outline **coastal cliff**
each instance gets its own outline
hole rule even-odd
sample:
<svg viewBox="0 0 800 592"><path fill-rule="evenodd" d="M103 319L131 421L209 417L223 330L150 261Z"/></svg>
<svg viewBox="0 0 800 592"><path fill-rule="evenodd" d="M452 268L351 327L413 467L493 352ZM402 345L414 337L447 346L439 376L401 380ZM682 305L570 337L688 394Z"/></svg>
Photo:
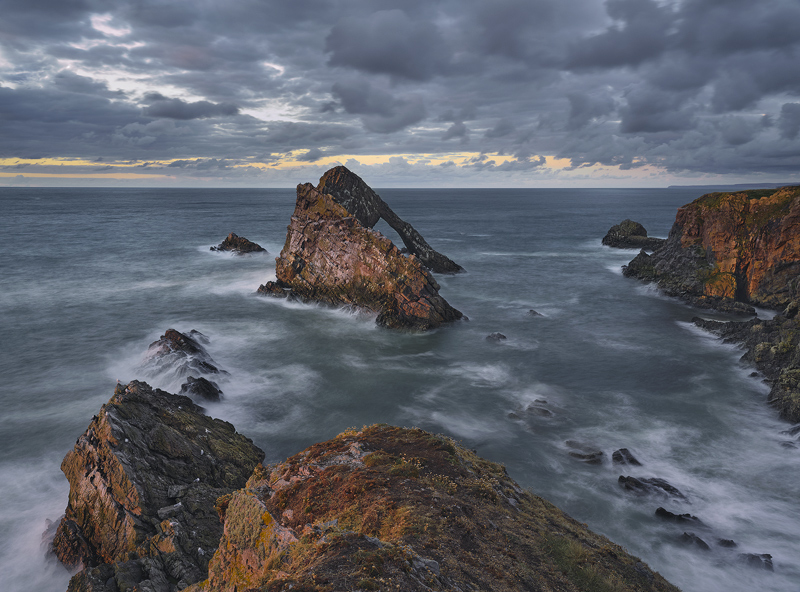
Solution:
<svg viewBox="0 0 800 592"><path fill-rule="evenodd" d="M416 255L406 256L386 237L365 225L330 194L321 191L310 184L297 186L297 203L288 228L286 242L276 262L276 281L260 286L257 292L263 295L295 297L305 301L316 301L336 305L351 305L378 313L377 324L397 329L426 330L462 318L462 314L440 296L438 284ZM338 187L343 186L342 174L339 170ZM322 186L332 178L323 177Z"/></svg>
<svg viewBox="0 0 800 592"><path fill-rule="evenodd" d="M208 417L188 397L170 394L137 381L118 385L112 398L101 409L64 459L62 469L70 484L69 502L53 541L53 553L69 568L81 568L68 585L71 592L116 592L120 590L137 590L141 592L173 592L206 577L208 562L217 546L222 530L214 506L217 498L243 486L254 468L264 457L263 452L226 422Z"/></svg>
<svg viewBox="0 0 800 592"><path fill-rule="evenodd" d="M452 590L566 592L597 590L678 592L675 588L634 556L514 483L502 466L481 458L451 439L419 430L380 425L349 430L328 441L316 444L276 465L255 464L264 454L226 423L203 416L186 397L168 394L136 381L120 386L63 462L71 485L69 506L53 548L65 564L84 566L70 581L68 592L240 592L316 591L397 589L407 591Z"/></svg>
<svg viewBox="0 0 800 592"><path fill-rule="evenodd" d="M753 313L752 305L782 309L798 296L800 269L800 186L775 189L708 194L679 209L666 243L649 255L643 251L625 267L624 275L656 282L668 295L681 297L696 306L734 312Z"/></svg>

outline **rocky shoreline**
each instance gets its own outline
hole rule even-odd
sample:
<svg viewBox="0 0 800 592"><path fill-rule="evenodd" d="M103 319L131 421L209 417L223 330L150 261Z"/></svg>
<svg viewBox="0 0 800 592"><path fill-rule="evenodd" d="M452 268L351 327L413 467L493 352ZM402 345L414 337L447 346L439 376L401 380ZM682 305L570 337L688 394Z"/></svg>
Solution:
<svg viewBox="0 0 800 592"><path fill-rule="evenodd" d="M756 366L770 385L769 403L777 409L781 417L793 423L800 423L800 338L797 312L800 307L800 187L785 187L777 189L707 194L679 209L673 226L665 243L649 255L643 250L622 270L625 276L656 283L665 294L677 297L696 307L743 315L756 315L754 305L779 311L774 318L723 322L694 318L694 323L729 342L740 344L746 349L743 360Z"/></svg>

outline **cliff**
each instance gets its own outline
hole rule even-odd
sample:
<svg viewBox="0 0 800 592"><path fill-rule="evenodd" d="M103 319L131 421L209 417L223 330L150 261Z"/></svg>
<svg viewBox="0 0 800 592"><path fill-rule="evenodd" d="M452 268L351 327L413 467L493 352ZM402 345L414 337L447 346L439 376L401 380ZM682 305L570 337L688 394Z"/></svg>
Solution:
<svg viewBox="0 0 800 592"><path fill-rule="evenodd" d="M800 186L776 189L708 194L679 209L666 243L651 255L642 252L623 270L626 276L655 281L667 294L683 298L698 306L736 312L753 312L751 304L780 310L798 296L798 276L800 272Z"/></svg>
<svg viewBox="0 0 800 592"><path fill-rule="evenodd" d="M446 302L439 294L439 286L430 273L416 256L406 256L386 237L364 225L330 194L322 192L310 184L298 185L296 206L288 228L286 242L276 262L276 281L260 286L257 292L264 295L286 296L338 305L352 305L378 313L377 323L388 328L426 330L463 317L461 313Z"/></svg>
<svg viewBox="0 0 800 592"><path fill-rule="evenodd" d="M69 590L75 592L115 592L119 590L137 590L141 592L173 592L206 577L208 562L217 547L222 531L214 505L217 498L243 486L254 468L264 457L264 453L226 422L208 417L187 397L167 393L133 380L129 385L118 385L113 396L92 420L88 428L65 458L61 467L70 484L69 502L53 541L53 552L68 567L81 569L71 580Z"/></svg>

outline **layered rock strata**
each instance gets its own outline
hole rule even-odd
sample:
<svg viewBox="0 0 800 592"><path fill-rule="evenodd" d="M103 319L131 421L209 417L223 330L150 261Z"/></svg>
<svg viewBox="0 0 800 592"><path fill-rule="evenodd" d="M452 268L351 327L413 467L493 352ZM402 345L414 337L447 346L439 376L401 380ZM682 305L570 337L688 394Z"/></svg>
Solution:
<svg viewBox="0 0 800 592"><path fill-rule="evenodd" d="M232 252L239 255L258 252L268 252L263 247L243 237L239 236L231 232L221 244L215 247L211 246L210 250L221 252Z"/></svg>
<svg viewBox="0 0 800 592"><path fill-rule="evenodd" d="M794 423L800 423L800 315L800 299L789 304L781 314L767 320L757 318L742 322L721 322L699 318L692 319L696 325L717 335L727 342L742 344L746 349L743 360L754 365L760 370L771 386L768 402L777 409L781 417Z"/></svg>
<svg viewBox="0 0 800 592"><path fill-rule="evenodd" d="M406 256L386 237L364 225L330 194L322 192L310 184L297 186L297 203L288 229L286 242L276 262L276 280L259 287L258 294L295 297L305 301L316 301L336 305L351 305L378 313L377 323L388 328L426 330L463 317L461 313L446 302L439 294L439 286L430 273L416 256Z"/></svg>
<svg viewBox="0 0 800 592"><path fill-rule="evenodd" d="M69 590L73 592L116 592L120 590L136 590L140 592L173 592L205 578L208 562L217 548L223 530L214 507L216 499L242 487L265 454L226 422L208 417L189 398L154 389L145 383L134 381L126 385L118 385L112 398L92 420L89 427L63 461L62 469L70 484L69 502L53 541L53 551L66 566L83 568L71 579Z"/></svg>
<svg viewBox="0 0 800 592"><path fill-rule="evenodd" d="M420 431L382 425L346 432L327 442L317 444L275 466L256 468L246 487L221 499L218 504L225 529L218 549L210 563L208 580L188 588L186 592L211 592L305 590L402 590L410 592L437 590L576 592L590 589L627 591L678 590L639 560L601 536L595 534L542 499L522 490L499 465L483 459L449 439Z"/></svg>
<svg viewBox="0 0 800 592"><path fill-rule="evenodd" d="M669 295L681 297L697 306L733 312L753 313L752 305L781 309L798 296L800 269L800 186L776 189L708 194L679 209L666 243L651 255L641 252L624 270L625 275L655 282Z"/></svg>
<svg viewBox="0 0 800 592"><path fill-rule="evenodd" d="M619 224L612 226L602 240L602 244L610 247L619 248L636 248L648 251L653 251L664 245L665 239L652 237L648 237L646 229L640 223L627 219Z"/></svg>

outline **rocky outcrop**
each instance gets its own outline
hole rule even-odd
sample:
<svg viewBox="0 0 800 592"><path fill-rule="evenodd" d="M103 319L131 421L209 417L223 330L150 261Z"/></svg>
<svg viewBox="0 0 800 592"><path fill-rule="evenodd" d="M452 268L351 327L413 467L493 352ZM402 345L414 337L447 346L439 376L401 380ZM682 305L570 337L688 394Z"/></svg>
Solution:
<svg viewBox="0 0 800 592"><path fill-rule="evenodd" d="M404 221L359 177L343 166L338 166L324 173L317 187L318 192L332 195L336 203L340 204L366 228L372 228L381 218L397 232L409 253L413 254L431 271L439 273L454 273L463 271L462 267L432 248L418 232L408 223Z"/></svg>
<svg viewBox="0 0 800 592"><path fill-rule="evenodd" d="M187 333L182 333L174 329L168 329L158 340L150 344L145 354L141 369L156 372L172 374L181 377L189 376L191 374L205 374L209 375L222 374L227 374L225 370L220 369L203 346L209 342L208 338L198 331L192 330Z"/></svg>
<svg viewBox="0 0 800 592"><path fill-rule="evenodd" d="M218 504L224 523L224 534L209 567L208 580L188 588L187 592L212 592L302 590L401 590L409 592L436 590L518 591L523 590L578 592L588 588L625 591L678 590L636 558L514 483L502 466L485 460L450 439L420 431L380 425L343 433L332 440L315 445L275 466L257 468L245 487L221 499Z"/></svg>
<svg viewBox="0 0 800 592"><path fill-rule="evenodd" d="M180 394L199 398L199 399L212 402L219 402L222 392L217 383L208 380L202 377L198 378L189 375L186 382L181 385Z"/></svg>
<svg viewBox="0 0 800 592"><path fill-rule="evenodd" d="M673 227L665 244L651 255L641 252L624 270L625 275L655 282L669 295L681 297L697 306L733 312L753 313L752 304L780 310L798 296L800 271L800 187L785 187L780 189L708 194L679 209Z"/></svg>
<svg viewBox="0 0 800 592"><path fill-rule="evenodd" d="M646 229L640 223L627 219L619 224L612 226L602 240L602 244L610 247L619 248L635 248L642 249L646 251L653 251L664 245L665 239L652 237L648 237Z"/></svg>
<svg viewBox="0 0 800 592"><path fill-rule="evenodd" d="M742 322L723 322L707 320L698 317L692 320L696 325L715 334L727 342L742 344L747 350L741 359L755 365L771 385L768 401L778 410L781 417L794 423L800 422L800 315L800 299L790 303L782 313L768 320L756 318Z"/></svg>
<svg viewBox="0 0 800 592"><path fill-rule="evenodd" d="M226 422L208 417L189 398L154 389L145 383L134 381L126 385L118 385L112 398L92 420L88 428L65 458L61 467L70 484L69 502L53 541L53 551L66 566L83 568L70 580L70 592L114 592L134 589L141 592L172 592L206 578L208 562L218 545L223 530L213 505L218 498L242 487L265 454Z"/></svg>
<svg viewBox="0 0 800 592"><path fill-rule="evenodd" d="M406 256L386 237L364 225L330 194L321 192L310 184L298 185L296 206L288 229L286 242L276 262L276 281L260 286L257 292L264 295L285 296L335 305L351 305L378 313L377 322L383 326L400 329L426 330L463 317L461 313L446 302L439 294L439 286L416 256Z"/></svg>
<svg viewBox="0 0 800 592"><path fill-rule="evenodd" d="M234 233L230 233L220 245L210 247L210 251L227 252L231 252L240 255L251 253L260 252L267 253L266 249L255 243L243 237L238 236Z"/></svg>

